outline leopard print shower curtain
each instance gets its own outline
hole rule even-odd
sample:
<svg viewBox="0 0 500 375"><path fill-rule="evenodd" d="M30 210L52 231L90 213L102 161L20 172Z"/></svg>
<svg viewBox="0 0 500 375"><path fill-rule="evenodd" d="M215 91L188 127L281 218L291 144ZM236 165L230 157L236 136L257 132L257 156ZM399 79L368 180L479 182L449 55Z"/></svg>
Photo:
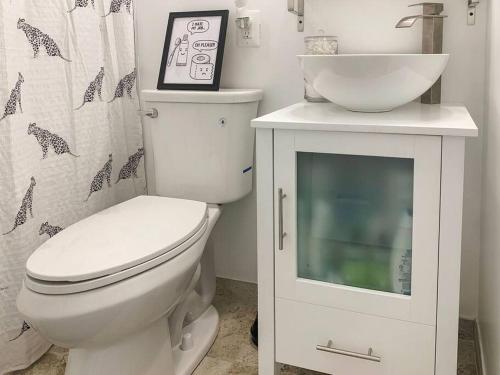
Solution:
<svg viewBox="0 0 500 375"><path fill-rule="evenodd" d="M115 204L145 192L144 157L136 82L132 0L0 0L0 374L27 367L49 348L49 344L17 314L16 297L25 274L24 266L29 255L42 243L82 218Z"/></svg>

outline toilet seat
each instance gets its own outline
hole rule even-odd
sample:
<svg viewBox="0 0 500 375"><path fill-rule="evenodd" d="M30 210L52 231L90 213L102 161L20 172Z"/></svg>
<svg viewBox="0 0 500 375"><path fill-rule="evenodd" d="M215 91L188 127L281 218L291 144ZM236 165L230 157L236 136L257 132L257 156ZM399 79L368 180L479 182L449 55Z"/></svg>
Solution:
<svg viewBox="0 0 500 375"><path fill-rule="evenodd" d="M146 271L163 263L189 249L205 233L208 223L208 208L206 203L179 199L145 196L141 196L112 207L94 215L68 228L45 243L31 255L27 263L27 276L24 284L33 291L45 294L72 294L99 288L133 276Z"/></svg>

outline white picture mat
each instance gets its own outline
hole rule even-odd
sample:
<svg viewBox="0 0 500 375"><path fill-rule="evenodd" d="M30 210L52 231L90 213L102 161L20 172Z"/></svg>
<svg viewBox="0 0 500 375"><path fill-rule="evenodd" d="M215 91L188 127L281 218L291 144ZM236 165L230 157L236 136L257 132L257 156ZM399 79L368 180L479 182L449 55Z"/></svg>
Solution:
<svg viewBox="0 0 500 375"><path fill-rule="evenodd" d="M222 20L222 16L203 16L201 17L183 17L174 19L164 79L164 83L171 84L202 84L211 85L214 83L216 63L218 55L218 46L220 31ZM187 43L184 39L187 34ZM182 42L179 44L179 38ZM194 27L194 32L191 32Z"/></svg>

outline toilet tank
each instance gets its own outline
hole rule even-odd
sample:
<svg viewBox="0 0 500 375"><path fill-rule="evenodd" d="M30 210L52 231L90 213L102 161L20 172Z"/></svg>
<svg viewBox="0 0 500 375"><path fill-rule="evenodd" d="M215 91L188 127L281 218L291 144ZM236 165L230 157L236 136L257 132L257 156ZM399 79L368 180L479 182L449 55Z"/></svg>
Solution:
<svg viewBox="0 0 500 375"><path fill-rule="evenodd" d="M258 105L262 97L262 90L221 90L217 92L143 90L142 95L145 110L155 109L159 112L157 118L144 117L149 124L152 141L152 150L146 150L148 157L153 158L157 195L221 204L239 200L252 191L255 134L249 122L257 116Z"/></svg>

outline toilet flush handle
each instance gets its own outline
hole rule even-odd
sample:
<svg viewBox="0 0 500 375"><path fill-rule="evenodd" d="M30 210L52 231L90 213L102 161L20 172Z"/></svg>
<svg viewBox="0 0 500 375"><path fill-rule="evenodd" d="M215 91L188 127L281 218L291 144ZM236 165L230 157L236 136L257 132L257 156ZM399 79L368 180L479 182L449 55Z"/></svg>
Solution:
<svg viewBox="0 0 500 375"><path fill-rule="evenodd" d="M155 119L156 117L157 119L159 114L157 109L155 108L150 108L152 109L144 110L138 110L138 114L141 116L146 116Z"/></svg>

